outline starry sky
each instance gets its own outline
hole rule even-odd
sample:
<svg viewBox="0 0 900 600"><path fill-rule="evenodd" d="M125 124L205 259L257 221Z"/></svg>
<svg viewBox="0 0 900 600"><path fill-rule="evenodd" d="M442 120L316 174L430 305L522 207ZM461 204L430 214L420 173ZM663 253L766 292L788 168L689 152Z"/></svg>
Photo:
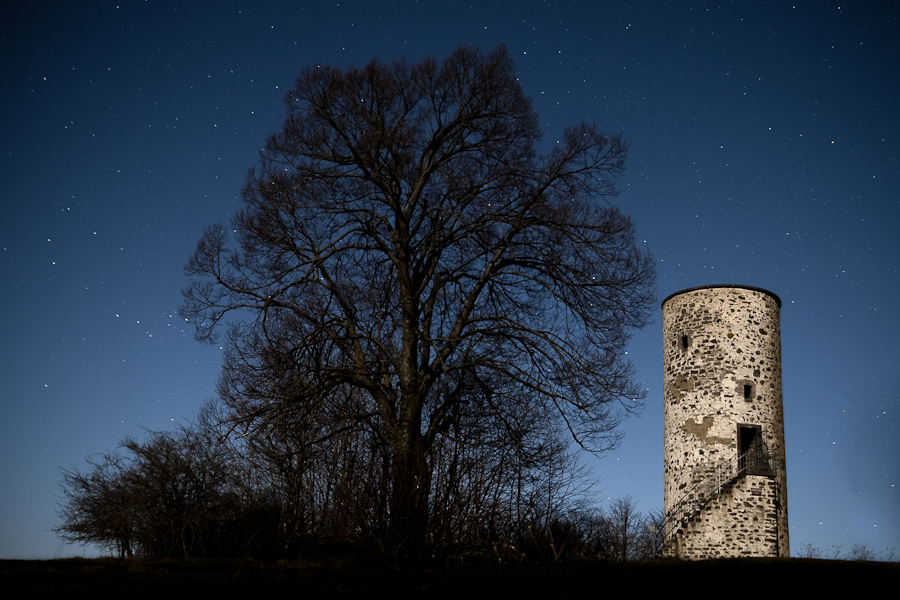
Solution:
<svg viewBox="0 0 900 600"><path fill-rule="evenodd" d="M372 59L443 57L463 43L488 49L506 44L551 145L566 126L585 120L624 136L631 148L616 204L633 217L641 241L651 249L659 266L658 298L692 286L727 283L764 287L780 296L791 553L811 545L830 555L861 545L880 553L900 545L900 275L900 76L900 4L891 2L733 0L717 2L396 0L383 2L96 0L88 2L7 3L0 11L0 104L0 558L47 558L97 554L95 549L64 545L54 534L61 467L85 467L84 457L114 449L121 439L187 422L214 391L222 349L198 343L177 311L187 279L182 268L206 225L229 218L239 206L239 189L265 140L284 120L282 99L305 64L362 65ZM587 461L593 468L597 503L630 494L643 512L663 507L662 337L659 310L652 324L636 335L627 350L648 393L644 411L623 424L624 442L618 450Z"/></svg>

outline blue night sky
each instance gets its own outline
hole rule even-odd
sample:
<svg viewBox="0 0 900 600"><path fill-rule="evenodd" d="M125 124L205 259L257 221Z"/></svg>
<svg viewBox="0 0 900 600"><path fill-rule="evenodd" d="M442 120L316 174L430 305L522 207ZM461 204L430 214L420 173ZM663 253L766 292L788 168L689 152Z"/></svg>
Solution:
<svg viewBox="0 0 900 600"><path fill-rule="evenodd" d="M486 2L478 7L452 0L303 2L122 0L9 4L0 11L3 92L0 96L0 331L0 558L49 558L82 554L82 547L64 545L54 536L61 467L85 467L85 456L114 449L120 439L190 420L204 399L213 397L222 350L198 343L176 310L186 283L183 266L205 227L236 212L243 178L265 140L284 121L282 99L305 64L360 65L372 59L443 57L460 45L507 45L551 145L564 127L586 119L626 138L631 148L617 203L629 214L659 265L658 298L692 286L730 282L765 288L780 295L791 547L795 556L806 544L846 554L856 544L881 553L900 546L900 275L900 35L898 2L751 1L693 2ZM647 390L646 408L624 424L625 441L618 450L588 461L595 469L597 503L630 494L644 512L663 507L662 337L658 310L654 322L635 336L628 351Z"/></svg>

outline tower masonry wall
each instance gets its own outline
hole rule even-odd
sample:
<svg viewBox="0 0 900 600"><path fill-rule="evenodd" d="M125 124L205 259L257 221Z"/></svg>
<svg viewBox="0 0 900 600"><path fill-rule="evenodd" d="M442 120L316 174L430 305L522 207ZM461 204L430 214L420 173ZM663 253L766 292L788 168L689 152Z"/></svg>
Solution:
<svg viewBox="0 0 900 600"><path fill-rule="evenodd" d="M756 555L788 555L788 540L779 316L780 301L774 294L755 288L731 286L710 286L678 292L663 302L664 366L664 500L666 513L670 514L716 466L735 459L750 445L767 453L773 468L767 475L776 491L770 504L756 500L740 503L758 519L763 513L769 522L758 525L775 544L764 551L762 545L736 541L740 536L725 536L723 532L746 521L738 516L740 509L735 494L721 496L717 501L737 503L731 507L708 508L705 515L691 525L691 548L700 548L706 542L698 542L702 530L715 537L717 546L714 554L704 549L703 556L744 556L749 546ZM690 551L683 558L701 558ZM686 537L676 545L686 549ZM686 527L681 536L689 535ZM760 506L770 506L761 512Z"/></svg>
<svg viewBox="0 0 900 600"><path fill-rule="evenodd" d="M740 479L730 486L718 497L711 499L706 509L690 520L677 538L677 545L670 547L668 555L681 558L704 559L735 557L777 556L779 540L777 521L770 517L777 512L778 489L774 479L770 477L751 475Z"/></svg>

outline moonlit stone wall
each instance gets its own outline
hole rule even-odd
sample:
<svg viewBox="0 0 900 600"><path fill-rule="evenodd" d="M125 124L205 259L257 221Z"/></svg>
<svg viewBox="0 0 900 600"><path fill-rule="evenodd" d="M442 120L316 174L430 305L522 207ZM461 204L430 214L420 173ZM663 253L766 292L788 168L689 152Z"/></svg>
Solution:
<svg viewBox="0 0 900 600"><path fill-rule="evenodd" d="M671 514L680 501L697 493L696 484L707 476L713 467L736 457L755 430L756 440L772 457L771 470L749 471L725 487L720 496L699 501L700 511L679 523L675 532L666 539L664 554L689 559L737 556L789 556L780 347L780 299L769 291L750 287L715 285L681 291L663 301L665 429L664 456L664 498L666 514Z"/></svg>

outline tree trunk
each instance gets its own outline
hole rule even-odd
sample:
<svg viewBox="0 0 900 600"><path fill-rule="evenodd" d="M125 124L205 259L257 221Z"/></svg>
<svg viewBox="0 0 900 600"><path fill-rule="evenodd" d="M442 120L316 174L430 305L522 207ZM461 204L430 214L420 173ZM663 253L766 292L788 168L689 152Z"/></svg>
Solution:
<svg viewBox="0 0 900 600"><path fill-rule="evenodd" d="M385 549L390 556L399 559L416 556L428 546L427 534L429 519L429 508L428 504L431 482L431 474L425 452L424 444L420 434L413 433L405 447L394 451L391 476L390 514Z"/></svg>

